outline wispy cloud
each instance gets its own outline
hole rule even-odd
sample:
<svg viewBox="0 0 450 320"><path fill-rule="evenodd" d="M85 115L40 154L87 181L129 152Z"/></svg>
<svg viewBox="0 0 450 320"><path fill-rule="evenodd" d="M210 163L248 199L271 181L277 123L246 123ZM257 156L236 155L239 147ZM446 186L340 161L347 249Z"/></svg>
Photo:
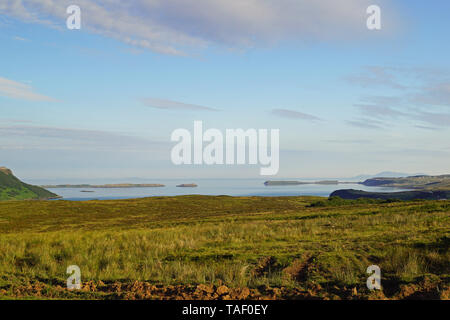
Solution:
<svg viewBox="0 0 450 320"><path fill-rule="evenodd" d="M174 101L170 100L151 98L142 98L142 103L149 107L166 110L190 111L218 111L220 110L210 107L204 106Z"/></svg>
<svg viewBox="0 0 450 320"><path fill-rule="evenodd" d="M429 105L446 106L450 106L450 75L449 78L446 82L442 82L431 84L429 84L424 87L418 92L413 95L409 100L417 105Z"/></svg>
<svg viewBox="0 0 450 320"><path fill-rule="evenodd" d="M4 118L0 118L0 123L13 124L28 124L33 122L29 120L18 119Z"/></svg>
<svg viewBox="0 0 450 320"><path fill-rule="evenodd" d="M297 41L346 39L350 40L359 39L367 32L364 19L367 7L372 4L372 0L314 0L251 0L241 1L219 0L141 0L129 1L79 0L75 2L82 9L82 29L109 37L115 38L128 44L166 54L183 55L192 48L196 49L212 46L224 46L230 48L246 48L271 45L276 42L287 40ZM66 9L68 5L73 4L73 0L3 0L0 4L0 12L27 21L58 25L63 26L67 16ZM390 16L393 8L384 15L384 24L391 26L381 31L395 29L392 24L395 20ZM380 0L377 3L387 9L391 7L388 1Z"/></svg>
<svg viewBox="0 0 450 320"><path fill-rule="evenodd" d="M372 126L382 127L383 121L389 121L391 124L393 119L397 122L402 120L410 123L413 122L420 122L429 126L415 125L415 127L423 129L436 129L440 127L450 127L450 113L421 111L420 109L412 109L407 112L402 112L394 110L388 107L374 106L359 106L360 110L364 116L369 117L363 122L369 121L372 123L368 126L359 121L349 121L348 123L355 126L366 127L374 127Z"/></svg>
<svg viewBox="0 0 450 320"><path fill-rule="evenodd" d="M413 124L416 128L431 130L450 126L450 114L442 111L442 107L450 106L450 72L446 69L438 69L419 67L374 67L366 67L364 72L359 76L347 78L351 82L358 83L362 86L371 88L381 86L390 89L397 89L398 94L389 96L375 95L364 96L360 98L361 102L354 104L362 115L369 120L380 122L368 124L361 120L348 121L348 124L361 127L372 128L389 125L394 125L401 122Z"/></svg>
<svg viewBox="0 0 450 320"><path fill-rule="evenodd" d="M65 128L50 127L26 125L15 125L11 126L0 126L0 137L9 141L14 141L14 145L22 145L22 148L33 149L37 148L44 149L69 150L123 150L121 151L139 150L148 152L153 151L158 147L161 147L168 144L118 132L112 132L96 130Z"/></svg>
<svg viewBox="0 0 450 320"><path fill-rule="evenodd" d="M350 120L346 121L347 124L351 126L366 129L381 129L383 128L383 124L381 121L377 121L372 119L358 119L354 120Z"/></svg>
<svg viewBox="0 0 450 320"><path fill-rule="evenodd" d="M366 88L375 86L380 87L389 87L402 90L407 88L405 85L401 84L396 73L391 68L378 66L367 66L359 73L346 76L344 79L350 83L358 85Z"/></svg>
<svg viewBox="0 0 450 320"><path fill-rule="evenodd" d="M415 125L415 127L420 129L434 131L440 130L438 128L430 127L429 126Z"/></svg>
<svg viewBox="0 0 450 320"><path fill-rule="evenodd" d="M16 36L14 36L13 39L17 41L30 41L27 39L22 37Z"/></svg>
<svg viewBox="0 0 450 320"><path fill-rule="evenodd" d="M429 124L437 126L446 127L450 127L450 113L440 113L426 112L422 111L412 115L412 118L423 122Z"/></svg>
<svg viewBox="0 0 450 320"><path fill-rule="evenodd" d="M272 112L274 115L285 118L292 119L308 120L313 121L320 121L321 119L315 116L305 113L293 110L285 109L273 109Z"/></svg>
<svg viewBox="0 0 450 320"><path fill-rule="evenodd" d="M393 96L373 95L368 95L370 96L365 96L360 99L363 103L379 105L388 105L390 106L395 105L399 105L403 102L402 101L401 97L397 96Z"/></svg>
<svg viewBox="0 0 450 320"><path fill-rule="evenodd" d="M331 143L342 144L368 144L373 142L371 140L363 139L356 139L342 140L333 139L329 140L325 140L325 142Z"/></svg>
<svg viewBox="0 0 450 320"><path fill-rule="evenodd" d="M356 108L357 106L363 114L376 118L395 118L407 116L407 114L406 113L395 109L391 107L380 105L371 105L359 104L355 104Z"/></svg>
<svg viewBox="0 0 450 320"><path fill-rule="evenodd" d="M362 108L363 114L368 117L372 117L371 120L374 121L374 119L381 119L389 121L392 120L396 120L396 122L403 120L410 123L413 122L420 122L429 126L415 125L415 127L423 129L436 129L440 127L450 127L450 113L440 112L434 112L422 111L418 109L414 109L409 111L408 113L404 112L399 112L386 107L386 108L377 107L377 108L373 110L365 108Z"/></svg>
<svg viewBox="0 0 450 320"><path fill-rule="evenodd" d="M0 96L16 99L31 101L38 101L57 102L58 100L41 94L34 91L34 89L29 85L4 78L0 77Z"/></svg>

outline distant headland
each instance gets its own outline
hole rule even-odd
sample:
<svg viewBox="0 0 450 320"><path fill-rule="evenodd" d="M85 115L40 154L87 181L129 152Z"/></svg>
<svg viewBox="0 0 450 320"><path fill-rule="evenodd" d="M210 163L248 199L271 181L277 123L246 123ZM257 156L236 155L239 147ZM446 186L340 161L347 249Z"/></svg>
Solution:
<svg viewBox="0 0 450 320"><path fill-rule="evenodd" d="M406 177L394 178L389 178L379 177L366 180L360 184L367 186L382 187L387 187L407 189L434 190L450 190L450 173L445 175L432 176L424 175L419 175Z"/></svg>
<svg viewBox="0 0 450 320"><path fill-rule="evenodd" d="M424 175L419 175L403 177L376 177L367 179L361 182L342 182L335 180L329 180L309 182L287 180L283 181L267 181L263 184L267 186L288 186L297 185L316 184L320 185L357 184L363 185L367 187L379 187L397 189L403 189L407 191L393 192L370 192L352 189L337 190L331 193L329 197L340 197L344 199L357 199L361 198L380 199L387 199L406 200L419 199L438 200L450 198L450 174L445 175L432 176Z"/></svg>
<svg viewBox="0 0 450 320"><path fill-rule="evenodd" d="M367 192L359 190L350 189L344 190L335 190L329 197L339 197L345 199L357 199L361 198L380 199L412 200L414 199L437 200L450 199L450 174L446 175L432 176L423 175L395 178L387 178L381 177L369 179L359 183L365 186L374 187L394 188L399 189L409 189L412 191L390 192Z"/></svg>

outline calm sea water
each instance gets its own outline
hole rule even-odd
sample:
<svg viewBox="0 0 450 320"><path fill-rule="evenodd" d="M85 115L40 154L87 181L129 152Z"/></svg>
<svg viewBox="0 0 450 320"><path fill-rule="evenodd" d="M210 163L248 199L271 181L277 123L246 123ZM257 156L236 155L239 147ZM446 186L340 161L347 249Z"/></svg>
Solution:
<svg viewBox="0 0 450 320"><path fill-rule="evenodd" d="M194 195L218 195L241 196L299 196L303 195L312 196L322 196L327 197L334 191L340 189L353 189L377 192L385 192L402 191L398 189L374 187L368 187L358 184L322 185L315 185L267 186L263 185L265 180L251 179L205 179L203 180L190 181L182 180L160 180L147 182L164 184L166 187L154 188L82 188L53 188L49 190L63 197L64 200L80 201L95 200L125 199L158 196ZM199 186L195 188L180 188L175 186L183 183L195 183ZM92 192L80 192L83 190Z"/></svg>

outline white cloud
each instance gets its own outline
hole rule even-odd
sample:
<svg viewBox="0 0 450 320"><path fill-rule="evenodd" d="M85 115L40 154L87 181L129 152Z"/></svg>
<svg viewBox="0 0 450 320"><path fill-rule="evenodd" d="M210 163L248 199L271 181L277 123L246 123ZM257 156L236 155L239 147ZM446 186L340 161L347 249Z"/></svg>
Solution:
<svg viewBox="0 0 450 320"><path fill-rule="evenodd" d="M34 89L29 85L4 78L0 77L0 96L16 99L32 101L38 101L57 102L58 100L41 94L34 91Z"/></svg>
<svg viewBox="0 0 450 320"><path fill-rule="evenodd" d="M167 54L182 55L187 50L219 45L234 48L246 48L261 45L266 46L278 41L289 40L296 41L354 39L359 38L366 32L366 8L373 2L369 0L241 0L145 0L126 1L109 0L77 0L77 5L81 7L82 21L82 28L106 36L115 38L128 44ZM16 17L25 21L48 23L52 21L54 25L64 26L67 6L74 3L70 0L4 0L0 6L0 12ZM379 0L377 4L382 5L384 25L389 25L390 8L385 0Z"/></svg>

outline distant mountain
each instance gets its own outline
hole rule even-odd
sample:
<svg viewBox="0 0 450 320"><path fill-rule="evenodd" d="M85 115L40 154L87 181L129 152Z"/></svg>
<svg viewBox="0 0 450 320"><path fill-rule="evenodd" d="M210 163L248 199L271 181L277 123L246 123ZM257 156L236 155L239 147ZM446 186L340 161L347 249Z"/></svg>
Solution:
<svg viewBox="0 0 450 320"><path fill-rule="evenodd" d="M13 174L11 170L5 167L0 167L0 201L7 200L43 200L47 199L58 198L57 195L42 188L37 186L27 184L21 181L16 177Z"/></svg>

